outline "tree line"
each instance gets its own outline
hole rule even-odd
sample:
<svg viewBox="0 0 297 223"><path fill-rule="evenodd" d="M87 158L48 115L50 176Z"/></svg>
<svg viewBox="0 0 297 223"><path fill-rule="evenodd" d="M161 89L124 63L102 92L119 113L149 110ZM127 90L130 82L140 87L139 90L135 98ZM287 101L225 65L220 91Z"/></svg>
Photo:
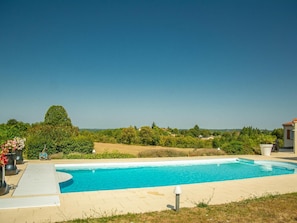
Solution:
<svg viewBox="0 0 297 223"><path fill-rule="evenodd" d="M280 147L283 145L283 129L281 128L271 131L258 129L251 127L244 127L240 130L225 131L201 129L197 124L192 128L188 129L166 128L159 127L154 121L151 126L143 126L139 128L132 126L123 128L100 130L81 130L77 127L73 126L67 112L63 106L53 105L47 111L42 122L31 124L11 119L4 124L0 124L0 144L2 144L7 140L16 137L26 138L26 144L25 151L28 159L37 159L40 152L46 146L48 154L55 154L60 153L67 154L74 153L91 154L94 148L94 142L113 143L118 143L130 145L159 146L166 147L189 148L199 149L200 148L219 148L229 154L260 154L259 143L274 143L277 139Z"/></svg>
<svg viewBox="0 0 297 223"><path fill-rule="evenodd" d="M270 143L272 144L278 141L279 146L283 146L283 129L281 128L272 130L274 131L262 130L251 127L244 127L240 130L221 131L217 130L208 130L200 129L198 125L196 125L190 129L183 129L181 130L169 128L160 128L154 122L151 126L144 126L140 128L131 126L126 128L112 129L92 131L85 130L81 131L81 134L90 137L93 141L107 143L119 143L131 145L144 145L168 147L187 148L192 148L196 149L203 148L219 148L223 150L228 154L260 154L259 144L264 143Z"/></svg>

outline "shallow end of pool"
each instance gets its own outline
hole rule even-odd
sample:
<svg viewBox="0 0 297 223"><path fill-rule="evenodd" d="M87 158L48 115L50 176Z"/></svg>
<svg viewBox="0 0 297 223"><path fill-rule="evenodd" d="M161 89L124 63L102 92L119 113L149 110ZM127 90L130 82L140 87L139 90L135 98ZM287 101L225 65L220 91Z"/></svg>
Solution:
<svg viewBox="0 0 297 223"><path fill-rule="evenodd" d="M68 181L71 181L73 177L72 175L67 173L63 172L56 171L58 182L59 183L64 183Z"/></svg>

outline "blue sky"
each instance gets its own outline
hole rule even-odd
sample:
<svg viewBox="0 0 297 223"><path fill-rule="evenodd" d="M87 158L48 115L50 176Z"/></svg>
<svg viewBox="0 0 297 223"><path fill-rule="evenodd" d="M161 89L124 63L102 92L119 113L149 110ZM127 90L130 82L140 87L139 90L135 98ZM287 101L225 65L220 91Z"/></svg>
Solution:
<svg viewBox="0 0 297 223"><path fill-rule="evenodd" d="M0 123L5 123L10 119L31 123L43 121L47 109L53 105L62 105L66 110L74 125L83 128L113 128L151 125L154 121L159 127L190 128L197 124L202 128L216 129L225 128L240 128L247 126L264 129L281 128L283 123L291 120L297 116L297 1L291 0L165 0L0 0L0 75L1 79L0 98Z"/></svg>

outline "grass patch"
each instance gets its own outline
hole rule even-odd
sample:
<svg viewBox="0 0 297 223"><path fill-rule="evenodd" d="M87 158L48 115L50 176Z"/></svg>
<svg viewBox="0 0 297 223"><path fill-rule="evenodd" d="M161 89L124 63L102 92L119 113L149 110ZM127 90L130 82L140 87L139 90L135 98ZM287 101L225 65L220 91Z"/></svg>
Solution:
<svg viewBox="0 0 297 223"><path fill-rule="evenodd" d="M267 196L259 198L246 200L239 202L235 202L227 204L217 205L209 205L201 207L189 208L181 208L178 213L172 210L139 214L132 214L122 215L92 219L93 218L83 219L79 219L71 221L64 221L64 223L138 223L142 222L151 223L155 222L162 223L178 223L217 222L250 222L257 223L268 222L272 223L281 222L297 222L297 193L291 193L291 194Z"/></svg>

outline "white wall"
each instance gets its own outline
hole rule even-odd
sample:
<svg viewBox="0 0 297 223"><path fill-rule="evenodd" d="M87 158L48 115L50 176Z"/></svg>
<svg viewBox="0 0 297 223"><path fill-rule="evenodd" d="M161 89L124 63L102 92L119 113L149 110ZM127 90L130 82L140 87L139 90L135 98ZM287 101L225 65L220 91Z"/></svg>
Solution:
<svg viewBox="0 0 297 223"><path fill-rule="evenodd" d="M293 127L294 125L293 130L293 136L294 134L293 143L294 153L297 154L297 119L295 119L291 122L293 122Z"/></svg>
<svg viewBox="0 0 297 223"><path fill-rule="evenodd" d="M293 131L293 126L285 125L284 126L284 147L286 148L291 147L292 149L293 145L293 134L292 129ZM287 130L290 130L290 139L287 138Z"/></svg>

